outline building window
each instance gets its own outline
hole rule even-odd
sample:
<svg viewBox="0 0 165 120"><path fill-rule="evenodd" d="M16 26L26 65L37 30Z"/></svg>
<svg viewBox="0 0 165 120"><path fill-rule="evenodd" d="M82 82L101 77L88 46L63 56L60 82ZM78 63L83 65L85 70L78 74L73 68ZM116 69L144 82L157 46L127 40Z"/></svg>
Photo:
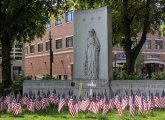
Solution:
<svg viewBox="0 0 165 120"><path fill-rule="evenodd" d="M56 49L61 49L62 47L62 39L58 39L60 40L56 40Z"/></svg>
<svg viewBox="0 0 165 120"><path fill-rule="evenodd" d="M46 25L47 28L51 28L51 23L49 19Z"/></svg>
<svg viewBox="0 0 165 120"><path fill-rule="evenodd" d="M151 40L146 40L144 44L144 49L151 49Z"/></svg>
<svg viewBox="0 0 165 120"><path fill-rule="evenodd" d="M26 46L25 49L25 53L27 56L28 52L28 46Z"/></svg>
<svg viewBox="0 0 165 120"><path fill-rule="evenodd" d="M67 75L64 75L64 80L67 80Z"/></svg>
<svg viewBox="0 0 165 120"><path fill-rule="evenodd" d="M30 53L34 53L34 45L30 45Z"/></svg>
<svg viewBox="0 0 165 120"><path fill-rule="evenodd" d="M73 11L68 11L66 14L66 22L71 22L73 19Z"/></svg>
<svg viewBox="0 0 165 120"><path fill-rule="evenodd" d="M62 19L61 18L57 18L55 24L56 26L62 24Z"/></svg>
<svg viewBox="0 0 165 120"><path fill-rule="evenodd" d="M46 51L50 50L50 41L49 41L47 42L46 43Z"/></svg>
<svg viewBox="0 0 165 120"><path fill-rule="evenodd" d="M73 36L71 37L67 37L66 40L66 48L73 47Z"/></svg>
<svg viewBox="0 0 165 120"><path fill-rule="evenodd" d="M38 46L38 52L42 52L43 50L43 43L39 43Z"/></svg>
<svg viewBox="0 0 165 120"><path fill-rule="evenodd" d="M58 75L58 79L61 80L61 75Z"/></svg>
<svg viewBox="0 0 165 120"><path fill-rule="evenodd" d="M156 49L163 49L163 40L157 40L155 41L156 43Z"/></svg>

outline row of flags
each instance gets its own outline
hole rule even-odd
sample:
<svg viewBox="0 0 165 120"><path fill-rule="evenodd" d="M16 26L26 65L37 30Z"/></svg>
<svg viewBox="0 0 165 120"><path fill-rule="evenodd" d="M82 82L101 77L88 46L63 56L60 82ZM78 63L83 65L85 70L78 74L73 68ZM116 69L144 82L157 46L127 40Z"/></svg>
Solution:
<svg viewBox="0 0 165 120"><path fill-rule="evenodd" d="M123 114L123 110L128 109L129 111L131 116L134 117L135 113L136 108L137 109L139 114L148 113L146 112L151 112L155 109L161 109L165 108L165 93L163 89L161 96L157 91L155 95L149 91L147 95L147 93L141 93L139 89L135 94L131 89L130 94L128 94L128 91L125 91L124 94L119 91L114 94L112 91L110 95L108 95L106 91L99 93L96 94L94 91L92 95L89 95L87 92L84 96L80 96L78 97L72 92L74 91L69 91L68 94L64 93L60 94L56 92L56 90L52 91L54 92L47 91L47 93L42 92L38 91L36 95L32 92L26 93L22 96L18 93L17 95L11 94L10 94L6 96L1 96L0 99L0 112L5 111L5 110L9 113L11 113L15 115L19 115L22 114L23 110L22 108L25 107L28 111L33 112L41 110L45 110L51 106L54 106L54 109L57 109L59 113L63 111L63 109L68 108L70 115L73 116L77 115L80 111L89 111L95 114L102 112L102 114L106 114L111 110L116 109L120 118Z"/></svg>

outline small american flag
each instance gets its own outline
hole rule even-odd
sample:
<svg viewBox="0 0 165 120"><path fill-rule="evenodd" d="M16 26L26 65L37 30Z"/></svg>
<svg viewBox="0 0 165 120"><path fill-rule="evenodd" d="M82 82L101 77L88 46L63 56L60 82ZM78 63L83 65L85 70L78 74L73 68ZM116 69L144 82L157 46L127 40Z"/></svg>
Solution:
<svg viewBox="0 0 165 120"><path fill-rule="evenodd" d="M143 96L141 95L139 103L138 110L139 114L142 114L143 110Z"/></svg>
<svg viewBox="0 0 165 120"><path fill-rule="evenodd" d="M150 99L148 103L148 109L151 113L153 110L155 105L154 100L153 93L150 93Z"/></svg>
<svg viewBox="0 0 165 120"><path fill-rule="evenodd" d="M37 99L35 99L34 104L35 109L37 110L41 110L42 109L42 105L41 100Z"/></svg>
<svg viewBox="0 0 165 120"><path fill-rule="evenodd" d="M154 95L154 100L155 106L156 108L160 108L161 105L160 102L159 98L160 100L159 92L156 92L155 97Z"/></svg>
<svg viewBox="0 0 165 120"><path fill-rule="evenodd" d="M16 115L18 115L22 113L22 111L21 104L19 103L14 103L13 106L13 113Z"/></svg>
<svg viewBox="0 0 165 120"><path fill-rule="evenodd" d="M58 112L60 112L63 107L64 107L66 103L65 98L65 94L64 92L60 98L58 106Z"/></svg>
<svg viewBox="0 0 165 120"><path fill-rule="evenodd" d="M148 108L147 99L146 93L144 94L143 95L143 110L144 112L148 112Z"/></svg>
<svg viewBox="0 0 165 120"><path fill-rule="evenodd" d="M68 103L69 111L71 115L72 116L73 116L77 115L79 110L78 105L76 98L76 96L72 96L69 101Z"/></svg>
<svg viewBox="0 0 165 120"><path fill-rule="evenodd" d="M126 95L124 95L122 99L122 103L121 107L122 105L122 110L126 110L125 109L128 105L128 100Z"/></svg>
<svg viewBox="0 0 165 120"><path fill-rule="evenodd" d="M81 103L80 108L80 110L85 111L89 108L91 102L89 98L88 93L85 93L87 94L83 96L85 96Z"/></svg>
<svg viewBox="0 0 165 120"><path fill-rule="evenodd" d="M135 104L134 106L135 97L133 93L131 93L131 95L129 99L129 104L130 114L133 118L134 117L135 111Z"/></svg>
<svg viewBox="0 0 165 120"><path fill-rule="evenodd" d="M97 104L96 98L96 94L94 92L93 95L92 100L88 109L90 111L94 113L95 114L97 114L99 110L99 104Z"/></svg>
<svg viewBox="0 0 165 120"><path fill-rule="evenodd" d="M109 99L107 95L104 96L103 109L103 114L107 114L110 108L110 104Z"/></svg>
<svg viewBox="0 0 165 120"><path fill-rule="evenodd" d="M141 94L140 90L138 89L135 96L135 107L138 107L140 102Z"/></svg>
<svg viewBox="0 0 165 120"><path fill-rule="evenodd" d="M121 118L122 114L122 98L123 97L119 96L118 97L116 100L116 107L118 111L118 114Z"/></svg>
<svg viewBox="0 0 165 120"><path fill-rule="evenodd" d="M30 101L27 106L27 108L30 112L34 112L34 102L31 98Z"/></svg>

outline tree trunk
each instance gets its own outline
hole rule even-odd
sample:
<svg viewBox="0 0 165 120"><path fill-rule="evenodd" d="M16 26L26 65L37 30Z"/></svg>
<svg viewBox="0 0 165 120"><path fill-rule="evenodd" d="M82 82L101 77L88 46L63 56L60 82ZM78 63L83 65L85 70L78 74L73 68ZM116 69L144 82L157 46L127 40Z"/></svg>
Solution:
<svg viewBox="0 0 165 120"><path fill-rule="evenodd" d="M134 73L135 64L136 58L136 56L131 54L130 52L128 55L127 53L126 60L126 69L128 73Z"/></svg>
<svg viewBox="0 0 165 120"><path fill-rule="evenodd" d="M9 37L6 37L1 40L2 50L2 81L3 89L4 89L10 86L12 82L11 79L11 64L10 59L11 61L10 57L11 45L11 41Z"/></svg>
<svg viewBox="0 0 165 120"><path fill-rule="evenodd" d="M142 47L145 42L147 34L148 31L150 27L150 23L149 19L150 17L149 13L150 9L150 4L151 0L147 0L146 4L145 8L146 7L144 19L144 24L142 32L142 35L140 40L138 44L132 49L131 46L132 48L131 33L131 24L133 20L134 15L133 17L130 17L133 19L130 19L129 15L127 11L128 5L128 0L124 0L123 3L123 8L124 6L123 13L124 11L123 16L123 25L124 31L123 31L125 39L123 41L124 45L123 48L125 52L126 56L126 69L128 74L130 73L134 73L134 70L135 62L140 51Z"/></svg>

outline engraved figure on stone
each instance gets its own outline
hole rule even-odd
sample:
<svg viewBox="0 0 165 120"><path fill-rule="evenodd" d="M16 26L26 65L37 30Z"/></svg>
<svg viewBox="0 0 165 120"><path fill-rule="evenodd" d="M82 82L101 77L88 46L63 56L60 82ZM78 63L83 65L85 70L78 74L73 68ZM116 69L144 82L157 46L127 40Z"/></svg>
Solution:
<svg viewBox="0 0 165 120"><path fill-rule="evenodd" d="M85 54L84 71L84 74L87 80L88 79L99 79L99 63L100 47L100 43L98 38L97 37L96 33L94 29L90 29L88 32L89 34L89 38L88 36L86 43L87 41L86 45Z"/></svg>

